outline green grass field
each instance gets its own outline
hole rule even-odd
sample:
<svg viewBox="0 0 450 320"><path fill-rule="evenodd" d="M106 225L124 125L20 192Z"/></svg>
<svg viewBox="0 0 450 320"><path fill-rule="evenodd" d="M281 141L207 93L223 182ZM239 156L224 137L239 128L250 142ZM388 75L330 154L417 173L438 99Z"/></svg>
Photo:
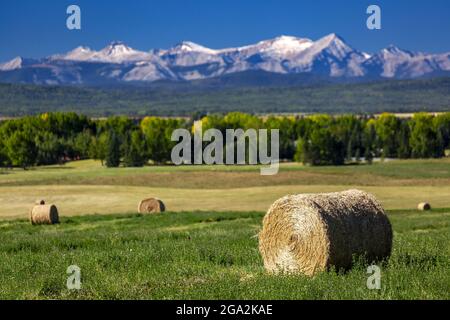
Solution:
<svg viewBox="0 0 450 320"><path fill-rule="evenodd" d="M262 212L192 212L170 213L151 216L133 215L90 216L63 218L60 225L34 227L22 220L0 222L0 299L248 299L450 299L450 223L450 209L439 209L425 214L414 211L393 211L389 214L395 232L393 254L389 262L382 266L381 290L369 290L366 286L367 276L365 266L359 265L346 274L331 272L323 273L311 279L303 276L272 276L265 274L258 250L257 234L261 224ZM81 269L82 290L69 291L66 287L66 270L69 265L78 265Z"/></svg>
<svg viewBox="0 0 450 320"><path fill-rule="evenodd" d="M4 170L0 172L0 299L286 299L450 299L450 159L434 160L413 160L340 167L309 167L288 163L282 165L278 176L260 177L258 167L223 166L157 167L107 169L92 161L79 161L60 166L41 167L29 170ZM275 276L266 274L258 250L258 235L264 213L273 201L286 194L309 192L331 192L351 188L358 188L374 193L387 210L394 229L393 255L382 267L382 290L369 290L366 286L366 265L358 264L348 273L325 272L312 278L301 276ZM61 217L61 224L52 226L31 226L26 218L35 200L41 198L57 204ZM149 196L157 196L164 200L169 212L157 215L136 215L138 200ZM81 267L82 290L69 291L66 287L66 270L71 264ZM429 201L434 209L430 212L418 212L415 208L420 201Z"/></svg>

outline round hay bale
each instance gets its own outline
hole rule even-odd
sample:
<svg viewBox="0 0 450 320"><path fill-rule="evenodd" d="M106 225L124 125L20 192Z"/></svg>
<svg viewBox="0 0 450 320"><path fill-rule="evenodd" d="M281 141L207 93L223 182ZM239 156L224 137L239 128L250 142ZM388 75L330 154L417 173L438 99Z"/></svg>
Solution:
<svg viewBox="0 0 450 320"><path fill-rule="evenodd" d="M59 216L58 211L55 205L51 204L49 205L37 205L33 207L30 213L30 220L33 225L44 224L54 224L59 223Z"/></svg>
<svg viewBox="0 0 450 320"><path fill-rule="evenodd" d="M418 206L418 210L423 211L427 211L431 210L431 205L429 203L423 202L424 203L419 203Z"/></svg>
<svg viewBox="0 0 450 320"><path fill-rule="evenodd" d="M149 198L143 200L139 203L138 210L139 213L158 213L163 212L165 211L165 207L164 203L160 200L156 198Z"/></svg>
<svg viewBox="0 0 450 320"><path fill-rule="evenodd" d="M324 194L305 194L285 196L272 204L263 220L263 228L259 235L259 248L267 271L274 272L301 273L311 276L318 272L327 270L333 265L338 269L346 269L351 268L354 256L364 255L369 262L381 260L390 256L393 236L391 225L382 207L373 195L357 190L347 190L349 191Z"/></svg>
<svg viewBox="0 0 450 320"><path fill-rule="evenodd" d="M35 205L45 205L45 200L36 200L35 203Z"/></svg>

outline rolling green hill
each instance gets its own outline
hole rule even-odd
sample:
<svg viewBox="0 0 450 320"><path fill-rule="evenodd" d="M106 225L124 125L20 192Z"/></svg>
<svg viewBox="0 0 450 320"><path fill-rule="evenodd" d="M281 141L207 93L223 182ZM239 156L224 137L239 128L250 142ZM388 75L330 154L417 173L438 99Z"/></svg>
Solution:
<svg viewBox="0 0 450 320"><path fill-rule="evenodd" d="M135 116L150 115L175 116L185 116L197 112L221 112L240 111L254 113L309 113L313 112L334 113L374 113L387 112L450 111L450 78L392 81L379 81L367 83L348 83L344 84L319 82L308 85L301 85L299 79L287 79L283 82L268 79L259 83L254 81L257 77L251 74L242 74L223 80L211 79L186 83L157 83L145 86L107 87L69 87L22 85L18 84L0 84L0 116L18 116L51 111L77 111L92 116L101 116L120 114Z"/></svg>

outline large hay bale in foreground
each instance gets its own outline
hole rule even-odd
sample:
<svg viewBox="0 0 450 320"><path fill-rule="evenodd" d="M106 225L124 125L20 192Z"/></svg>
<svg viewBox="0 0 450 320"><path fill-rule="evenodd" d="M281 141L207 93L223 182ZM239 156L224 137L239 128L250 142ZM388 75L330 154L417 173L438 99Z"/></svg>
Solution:
<svg viewBox="0 0 450 320"><path fill-rule="evenodd" d="M49 205L37 205L33 207L30 213L30 220L33 225L42 224L54 224L59 223L59 216L58 211L55 205L51 204Z"/></svg>
<svg viewBox="0 0 450 320"><path fill-rule="evenodd" d="M431 210L431 205L429 203L423 202L424 203L419 203L418 206L418 210L422 211L426 211Z"/></svg>
<svg viewBox="0 0 450 320"><path fill-rule="evenodd" d="M303 194L286 196L276 201L269 209L263 221L263 228L259 235L259 246L267 271L274 272L303 273L310 276L334 266L338 269L347 269L351 267L355 255L365 255L369 262L381 260L390 256L392 244L392 230L391 225L382 207L372 195L358 190L349 190L344 192L321 194Z"/></svg>
<svg viewBox="0 0 450 320"><path fill-rule="evenodd" d="M138 210L139 213L158 213L163 212L165 211L165 207L164 203L160 200L156 198L149 198L143 200L139 203Z"/></svg>

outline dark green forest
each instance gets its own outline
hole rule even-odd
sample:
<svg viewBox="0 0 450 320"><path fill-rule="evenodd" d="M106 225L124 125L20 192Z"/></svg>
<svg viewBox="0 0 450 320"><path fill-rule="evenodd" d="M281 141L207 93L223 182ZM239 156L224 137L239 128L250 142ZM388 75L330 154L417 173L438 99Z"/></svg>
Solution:
<svg viewBox="0 0 450 320"><path fill-rule="evenodd" d="M80 112L89 116L97 117L115 115L142 116L148 115L161 116L189 116L195 113L225 113L237 111L256 114L275 113L325 113L336 114L343 113L372 114L384 112L433 112L450 110L450 78L439 78L441 79L397 80L362 83L332 84L328 83L305 85L291 85L275 86L270 83L259 86L234 84L233 79L226 83L218 83L213 79L205 80L201 82L171 83L156 83L144 86L98 87L75 87L41 86L14 84L0 84L0 116L21 116L60 111L69 112Z"/></svg>
<svg viewBox="0 0 450 320"><path fill-rule="evenodd" d="M213 114L196 118L175 118L147 117L139 119L122 116L113 116L103 119L94 119L82 114L57 112L0 121L0 166L26 168L38 165L60 164L67 161L91 158L101 160L106 167L137 167L149 164L170 164L171 150L179 142L170 140L174 129L183 128L191 131L194 121L201 118L204 131L213 128L220 130L224 135L226 129L280 129L280 159L297 161L312 165L342 165L348 163L360 163L363 159L370 164L375 157L388 158L444 158L446 149L450 149L450 112L437 115L418 113L409 118L401 118L389 113L385 113L379 116L368 116L344 115L334 116L322 114L307 116L275 116L263 117L237 112L225 114Z"/></svg>

